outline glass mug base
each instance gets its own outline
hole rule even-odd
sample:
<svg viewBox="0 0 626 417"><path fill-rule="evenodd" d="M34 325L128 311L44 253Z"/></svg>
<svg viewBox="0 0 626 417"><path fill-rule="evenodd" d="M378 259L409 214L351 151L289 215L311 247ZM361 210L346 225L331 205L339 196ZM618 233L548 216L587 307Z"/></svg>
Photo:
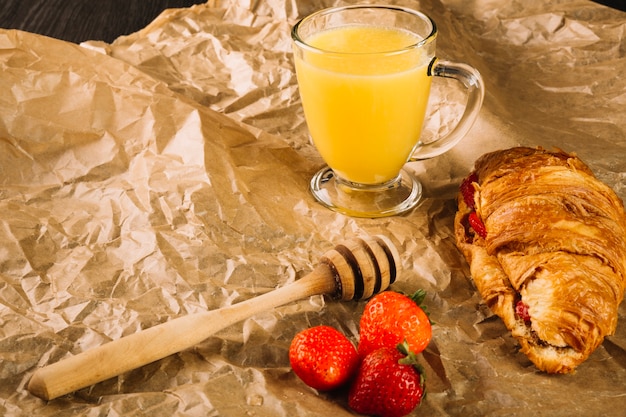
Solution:
<svg viewBox="0 0 626 417"><path fill-rule="evenodd" d="M422 186L412 174L402 169L398 177L384 184L372 185L355 184L339 179L330 167L325 167L316 173L310 181L310 190L316 200L326 207L337 212L354 217L376 218L396 215L408 211L417 205L422 196Z"/></svg>

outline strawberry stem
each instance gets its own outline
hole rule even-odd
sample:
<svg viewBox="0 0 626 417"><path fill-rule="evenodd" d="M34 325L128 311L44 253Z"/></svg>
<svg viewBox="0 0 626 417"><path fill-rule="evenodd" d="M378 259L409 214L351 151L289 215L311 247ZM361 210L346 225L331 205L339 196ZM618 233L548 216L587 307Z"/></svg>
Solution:
<svg viewBox="0 0 626 417"><path fill-rule="evenodd" d="M426 291L422 289L418 289L411 295L408 297L412 300L422 309L427 316L431 325L435 325L434 324L430 318L430 313L427 309L427 305L423 305L424 300L426 296Z"/></svg>
<svg viewBox="0 0 626 417"><path fill-rule="evenodd" d="M413 294L409 296L417 305L421 307L421 305L423 302L426 296L426 291L422 289L417 289Z"/></svg>
<svg viewBox="0 0 626 417"><path fill-rule="evenodd" d="M418 360L418 355L411 351L410 350L408 342L405 338L404 342L398 344L397 347L398 351L403 355L407 355L397 361L399 364L413 366L420 376L420 384L423 388L425 385L425 370Z"/></svg>

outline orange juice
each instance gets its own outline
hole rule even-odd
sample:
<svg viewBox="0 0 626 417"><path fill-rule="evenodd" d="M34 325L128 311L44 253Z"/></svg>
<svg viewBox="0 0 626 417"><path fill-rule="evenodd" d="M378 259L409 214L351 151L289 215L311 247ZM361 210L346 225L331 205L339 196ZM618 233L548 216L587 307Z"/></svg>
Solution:
<svg viewBox="0 0 626 417"><path fill-rule="evenodd" d="M307 50L297 55L295 61L301 97L310 134L316 147L325 161L341 179L362 184L380 184L395 178L419 141L430 90L431 77L426 74L429 60L421 49L413 47L419 40L413 33L396 29L364 25L354 25L324 30L304 40L307 44L323 51Z"/></svg>

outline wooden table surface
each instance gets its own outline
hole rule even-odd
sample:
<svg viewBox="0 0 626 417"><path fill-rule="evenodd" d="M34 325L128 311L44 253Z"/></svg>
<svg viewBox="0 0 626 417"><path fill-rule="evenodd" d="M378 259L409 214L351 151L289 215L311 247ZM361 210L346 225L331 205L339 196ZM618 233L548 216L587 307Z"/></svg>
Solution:
<svg viewBox="0 0 626 417"><path fill-rule="evenodd" d="M0 13L0 28L18 29L41 34L77 43L89 40L102 40L110 43L119 36L132 33L144 27L163 11L168 8L180 8L203 3L207 0L1 0Z"/></svg>
<svg viewBox="0 0 626 417"><path fill-rule="evenodd" d="M206 0L1 0L0 13L0 27L24 30L78 43L89 40L102 40L110 43L119 36L132 33L144 27L165 9L185 7L206 2ZM595 0L597 2L626 12L626 0Z"/></svg>

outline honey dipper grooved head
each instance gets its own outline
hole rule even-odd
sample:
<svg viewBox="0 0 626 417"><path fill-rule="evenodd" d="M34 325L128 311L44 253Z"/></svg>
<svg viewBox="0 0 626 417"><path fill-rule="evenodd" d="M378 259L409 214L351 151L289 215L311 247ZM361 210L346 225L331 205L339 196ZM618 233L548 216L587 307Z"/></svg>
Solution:
<svg viewBox="0 0 626 417"><path fill-rule="evenodd" d="M383 291L394 282L399 272L400 262L398 252L389 239L383 236L376 236L369 238L356 238L339 245L324 254L321 261L330 266L334 273L337 281L337 291L335 295L342 300L356 300L369 298L376 293Z"/></svg>

